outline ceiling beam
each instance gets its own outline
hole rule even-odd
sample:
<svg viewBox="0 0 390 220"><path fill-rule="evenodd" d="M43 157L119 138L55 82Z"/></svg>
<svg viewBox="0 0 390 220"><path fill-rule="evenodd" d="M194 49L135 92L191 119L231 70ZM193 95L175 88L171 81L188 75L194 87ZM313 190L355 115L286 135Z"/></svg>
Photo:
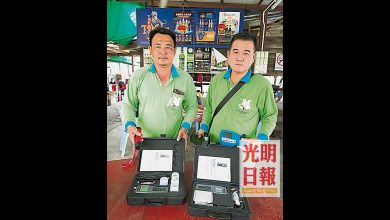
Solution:
<svg viewBox="0 0 390 220"><path fill-rule="evenodd" d="M128 54L124 55L126 54L120 54L114 53L107 51L107 56L128 56Z"/></svg>
<svg viewBox="0 0 390 220"><path fill-rule="evenodd" d="M107 54L108 52L122 55L125 54L129 54L121 50L109 47L107 47Z"/></svg>
<svg viewBox="0 0 390 220"><path fill-rule="evenodd" d="M237 4L229 3L211 2L192 2L186 1L186 5L188 5L188 7L201 8L237 8L247 10L256 10L260 11L264 10L267 6L268 5L250 4ZM153 5L159 5L159 1L157 0L152 0L154 1L148 0L117 0L120 2L130 2L145 3L149 7L153 7ZM168 1L167 6L168 7L183 7L183 2L175 1ZM283 6L278 5L273 11L283 11ZM150 2L152 2L152 5L150 5Z"/></svg>

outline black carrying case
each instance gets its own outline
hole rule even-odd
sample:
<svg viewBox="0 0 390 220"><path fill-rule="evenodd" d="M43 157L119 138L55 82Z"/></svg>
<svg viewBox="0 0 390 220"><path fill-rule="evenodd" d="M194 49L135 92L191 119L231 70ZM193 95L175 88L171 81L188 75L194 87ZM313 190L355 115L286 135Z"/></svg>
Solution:
<svg viewBox="0 0 390 220"><path fill-rule="evenodd" d="M139 150L139 158L138 162L137 173L134 178L132 182L126 195L126 198L128 205L150 205L183 204L184 202L186 192L185 183L184 173L185 139L178 140L170 138L143 138L142 145ZM151 176L156 176L157 184L159 184L159 176L165 176L169 177L168 182L168 188L171 183L171 176L174 171L179 173L179 192L155 193L135 193L134 188L138 185L137 181L143 176L148 176L149 179ZM140 167L141 163L143 150L173 150L172 171L140 171Z"/></svg>
<svg viewBox="0 0 390 220"><path fill-rule="evenodd" d="M247 198L243 197L240 197L240 201L243 206L240 208L234 207L234 202L232 198L232 189L236 188L239 193L239 148L235 147L228 147L216 144L210 144L209 147L200 146L196 146L195 152L192 189L188 202L188 210L190 215L195 216L204 216L221 219L250 219L251 211ZM231 182L203 179L198 179L197 176L198 164L199 156L221 157L226 158L230 158L231 170ZM223 202L220 206L216 205L211 206L205 205L195 204L193 200L195 187L198 184L212 185L226 187L227 191L227 195L213 193L213 203ZM215 201L217 197L218 201Z"/></svg>

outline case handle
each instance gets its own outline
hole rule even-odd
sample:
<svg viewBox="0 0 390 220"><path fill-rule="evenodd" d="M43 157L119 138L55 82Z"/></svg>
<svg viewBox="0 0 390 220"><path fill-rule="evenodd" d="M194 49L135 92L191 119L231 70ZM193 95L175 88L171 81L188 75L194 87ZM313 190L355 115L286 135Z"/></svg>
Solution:
<svg viewBox="0 0 390 220"><path fill-rule="evenodd" d="M153 206L161 206L165 204L164 199L157 199L153 198L151 199L144 199L146 200L146 204Z"/></svg>
<svg viewBox="0 0 390 220"><path fill-rule="evenodd" d="M223 219L231 219L231 214L229 213L218 212L216 211L208 210L207 212L207 216L212 218Z"/></svg>

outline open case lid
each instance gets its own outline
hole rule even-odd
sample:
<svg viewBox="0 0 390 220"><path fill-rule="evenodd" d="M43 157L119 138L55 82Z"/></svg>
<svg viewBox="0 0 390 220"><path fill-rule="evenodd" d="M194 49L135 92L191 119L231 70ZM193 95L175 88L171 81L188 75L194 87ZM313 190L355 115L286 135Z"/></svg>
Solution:
<svg viewBox="0 0 390 220"><path fill-rule="evenodd" d="M193 176L193 180L198 179L203 179L205 178L198 178L198 168L199 156L203 156L223 158L230 158L230 182L233 183L239 184L239 179L240 175L239 170L239 148L235 147L227 147L222 145L216 144L210 144L209 147L196 146L195 149L194 167ZM219 181L221 180L218 180L210 179L205 179L206 180ZM227 181L222 181L220 182L229 182Z"/></svg>
<svg viewBox="0 0 390 220"><path fill-rule="evenodd" d="M143 138L142 145L139 150L139 158L138 163L137 172L140 172L141 165L143 153L144 150L172 150L172 157L173 155L172 162L172 172L184 172L184 165L185 149L184 151L185 145L185 141L186 140L182 139L179 141L175 140L177 139L170 138ZM149 170L147 171L154 172L158 172L162 170Z"/></svg>

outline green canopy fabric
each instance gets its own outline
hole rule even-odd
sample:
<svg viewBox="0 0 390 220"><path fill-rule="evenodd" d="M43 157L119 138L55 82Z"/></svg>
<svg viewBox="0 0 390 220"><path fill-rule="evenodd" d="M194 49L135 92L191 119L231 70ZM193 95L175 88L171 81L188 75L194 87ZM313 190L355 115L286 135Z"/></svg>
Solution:
<svg viewBox="0 0 390 220"><path fill-rule="evenodd" d="M110 56L108 60L108 61L122 63L129 64L131 65L132 63L130 57L124 56Z"/></svg>
<svg viewBox="0 0 390 220"><path fill-rule="evenodd" d="M123 45L127 46L133 39L137 35L136 16L136 8L145 8L145 3L121 2L111 1L107 0L107 40Z"/></svg>

